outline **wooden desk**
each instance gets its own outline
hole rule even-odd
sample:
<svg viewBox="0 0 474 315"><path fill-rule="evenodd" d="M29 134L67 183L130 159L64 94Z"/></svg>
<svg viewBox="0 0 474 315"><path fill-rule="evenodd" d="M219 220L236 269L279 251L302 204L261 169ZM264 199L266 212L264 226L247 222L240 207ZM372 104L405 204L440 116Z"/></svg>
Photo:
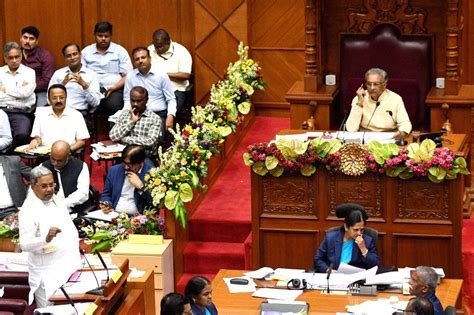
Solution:
<svg viewBox="0 0 474 315"><path fill-rule="evenodd" d="M260 304L266 299L253 298L250 293L242 293L230 294L222 278L241 276L244 271L240 270L220 270L212 282L212 299L220 314L234 315L259 314L259 310ZM379 298L388 298L391 296L396 296L401 300L408 300L414 296L390 293L380 293L375 297L340 295L333 295L321 294L320 291L310 290L302 294L297 300L309 302L310 306L310 314L314 315L327 314L333 314L336 312L342 312L346 311L345 306L350 305L358 304L366 300L375 300ZM443 279L441 283L436 290L436 294L444 307L451 305L457 305L460 309L460 294L463 280L459 279Z"/></svg>
<svg viewBox="0 0 474 315"><path fill-rule="evenodd" d="M252 213L252 252L254 269L264 266L309 269L313 267L313 257L324 238L326 229L336 226L342 226L342 221L335 216L335 206L344 203L357 203L364 206L369 217L368 226L378 230L378 250L382 265L399 267L425 265L443 268L448 278L461 278L463 274L462 267L461 238L464 189L464 176L437 184L425 178L413 178L408 181L368 172L361 176L349 176L342 174L332 175L322 169L318 169L314 175L307 177L297 174L286 173L277 178L270 175L260 176L251 171ZM452 135L452 149L465 157L467 148L464 135ZM302 132L285 130L279 133Z"/></svg>

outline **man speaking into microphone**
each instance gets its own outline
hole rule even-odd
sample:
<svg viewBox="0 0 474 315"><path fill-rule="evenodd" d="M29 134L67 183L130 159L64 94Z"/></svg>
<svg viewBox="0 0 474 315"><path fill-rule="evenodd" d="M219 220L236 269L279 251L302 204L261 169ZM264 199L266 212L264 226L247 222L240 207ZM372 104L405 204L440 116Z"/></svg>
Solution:
<svg viewBox="0 0 474 315"><path fill-rule="evenodd" d="M392 91L387 88L387 80L388 82L387 72L379 68L371 68L366 72L365 77L366 82L359 87L352 102L351 111L346 123L346 129L351 132L362 131L398 131L395 137L396 139L405 137L411 132L412 126L401 96ZM389 111L393 115L388 115Z"/></svg>

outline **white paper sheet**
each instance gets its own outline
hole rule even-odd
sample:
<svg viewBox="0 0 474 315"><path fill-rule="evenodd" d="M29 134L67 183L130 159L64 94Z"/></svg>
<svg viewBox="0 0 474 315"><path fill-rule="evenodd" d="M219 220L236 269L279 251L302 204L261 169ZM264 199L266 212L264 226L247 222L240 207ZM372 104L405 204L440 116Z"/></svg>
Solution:
<svg viewBox="0 0 474 315"><path fill-rule="evenodd" d="M338 273L348 274L352 274L365 271L365 269L356 267L345 263L340 263L339 267L337 270Z"/></svg>
<svg viewBox="0 0 474 315"><path fill-rule="evenodd" d="M403 273L396 271L392 272L389 272L376 275L367 278L365 283L366 285L383 284L399 284L403 283L405 279Z"/></svg>
<svg viewBox="0 0 474 315"><path fill-rule="evenodd" d="M84 313L87 309L91 303L89 302L85 302L87 303L75 303L74 305L76 309L76 310L70 305L69 304L61 305L55 305L42 308L39 308L35 309L35 313L37 311L41 313L42 314L56 314L60 315L79 314L84 314Z"/></svg>
<svg viewBox="0 0 474 315"><path fill-rule="evenodd" d="M252 278L251 278L247 276L243 276L241 277L224 278L224 281L226 284L230 293L256 292L256 285ZM248 285L244 285L234 284L230 283L230 280L235 278L244 279L245 279L249 281Z"/></svg>
<svg viewBox="0 0 474 315"><path fill-rule="evenodd" d="M85 217L98 220L101 220L105 222L111 222L112 220L113 219L119 216L119 213L114 211L110 212L107 214L106 214L100 209L98 210L92 211L88 213Z"/></svg>
<svg viewBox="0 0 474 315"><path fill-rule="evenodd" d="M274 271L272 268L268 267L263 267L259 269L254 271L244 273L244 275L254 279L262 279L266 277L266 276L273 275Z"/></svg>
<svg viewBox="0 0 474 315"><path fill-rule="evenodd" d="M280 289L266 288L262 288L255 291L252 295L253 297L257 297L270 299L281 300L290 301L294 301L297 297L303 293L303 291L301 290L294 290Z"/></svg>

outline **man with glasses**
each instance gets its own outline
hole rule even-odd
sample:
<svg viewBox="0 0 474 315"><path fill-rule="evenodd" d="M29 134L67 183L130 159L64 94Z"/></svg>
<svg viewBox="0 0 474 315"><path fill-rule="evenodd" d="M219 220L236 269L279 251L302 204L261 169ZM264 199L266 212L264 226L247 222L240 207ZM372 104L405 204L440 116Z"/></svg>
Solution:
<svg viewBox="0 0 474 315"><path fill-rule="evenodd" d="M84 118L80 112L70 107L66 107L67 95L66 88L60 84L54 84L49 88L48 93L49 102L51 106L38 108L32 130L31 135L32 139L29 145L29 149L34 149L40 146L45 146L50 147L56 140L64 140L69 144L73 152L85 146L85 142L90 136Z"/></svg>
<svg viewBox="0 0 474 315"><path fill-rule="evenodd" d="M371 68L366 72L365 77L366 83L359 87L352 102L351 111L346 123L346 129L351 132L360 131L397 131L395 138L405 137L411 132L412 126L401 96L392 91L387 88L388 77L386 72L379 68Z"/></svg>
<svg viewBox="0 0 474 315"><path fill-rule="evenodd" d="M112 141L127 145L140 145L144 147L148 157L152 158L156 155L156 151L159 139L161 126L161 121L159 116L147 108L148 99L148 90L141 86L136 86L130 89L130 100L131 108L127 110L123 110L119 116L117 122L111 130L109 136Z"/></svg>
<svg viewBox="0 0 474 315"><path fill-rule="evenodd" d="M65 141L60 140L53 143L51 150L50 159L41 164L52 171L57 190L57 196L64 199L64 202L71 213L76 213L81 216L87 214L83 211L91 204L88 203L89 197L89 188L90 182L89 175L89 171L86 163L76 158L71 156L71 150L69 144Z"/></svg>
<svg viewBox="0 0 474 315"><path fill-rule="evenodd" d="M35 80L35 70L21 64L22 58L22 54L20 46L15 42L9 42L4 45L3 50L5 65L0 68L0 108L7 113L12 133L13 141L13 147L28 143L33 120L30 114L34 111L34 106L36 98L34 92L36 85Z"/></svg>
<svg viewBox="0 0 474 315"><path fill-rule="evenodd" d="M21 250L28 253L28 279L30 288L29 297L29 305L35 300L38 308L45 307L51 304L48 299L59 287L67 282L72 273L80 268L79 243L78 233L69 215L67 208L60 198L54 195L56 185L51 171L40 165L33 169L30 176L31 190L19 213L19 238Z"/></svg>
<svg viewBox="0 0 474 315"><path fill-rule="evenodd" d="M106 214L113 211L120 212L126 212L130 215L137 213L143 213L144 208L148 206L151 202L151 196L149 191L145 191L145 182L144 177L154 166L146 158L145 152L143 147L138 145L127 145L122 152L122 158L123 162L112 167L107 175L104 190L101 197L100 207Z"/></svg>

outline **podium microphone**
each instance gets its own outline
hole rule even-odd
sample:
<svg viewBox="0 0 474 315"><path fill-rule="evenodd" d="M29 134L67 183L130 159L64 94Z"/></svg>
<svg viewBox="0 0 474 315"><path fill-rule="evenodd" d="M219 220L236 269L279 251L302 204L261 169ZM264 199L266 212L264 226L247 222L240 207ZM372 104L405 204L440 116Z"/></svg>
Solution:
<svg viewBox="0 0 474 315"><path fill-rule="evenodd" d="M375 112L380 104L380 103L378 100L376 103L376 106L367 124L362 136L362 144L365 144L365 134L369 125L370 125L370 123L375 113Z"/></svg>
<svg viewBox="0 0 474 315"><path fill-rule="evenodd" d="M336 134L336 139L339 139L339 133L342 131L344 136L345 129L345 124L348 118L349 111L347 109L345 110L344 111L345 115L344 116L343 121L342 121L340 126ZM341 141L344 145L344 137L343 135L343 139Z"/></svg>
<svg viewBox="0 0 474 315"><path fill-rule="evenodd" d="M86 292L87 294L98 295L103 295L103 291L104 287L102 286L100 286L98 279L90 263L87 258L87 257L82 249L80 249L80 252L84 257L95 279L97 284L97 288L90 290Z"/></svg>
<svg viewBox="0 0 474 315"><path fill-rule="evenodd" d="M333 267L333 263L332 262L329 266L328 270L327 271L327 291L328 295L330 292L330 288L329 281L334 265Z"/></svg>
<svg viewBox="0 0 474 315"><path fill-rule="evenodd" d="M77 308L76 308L74 303L63 287L62 285L60 288L60 289L68 302L74 309L76 314L78 314L78 312Z"/></svg>
<svg viewBox="0 0 474 315"><path fill-rule="evenodd" d="M394 123L397 127L397 131L399 132L401 136L399 140L398 138L395 143L399 146L404 146L406 145L406 141L404 137L401 134L400 130L398 129L398 125L395 120L393 116L393 112L390 110L385 111L389 114Z"/></svg>

